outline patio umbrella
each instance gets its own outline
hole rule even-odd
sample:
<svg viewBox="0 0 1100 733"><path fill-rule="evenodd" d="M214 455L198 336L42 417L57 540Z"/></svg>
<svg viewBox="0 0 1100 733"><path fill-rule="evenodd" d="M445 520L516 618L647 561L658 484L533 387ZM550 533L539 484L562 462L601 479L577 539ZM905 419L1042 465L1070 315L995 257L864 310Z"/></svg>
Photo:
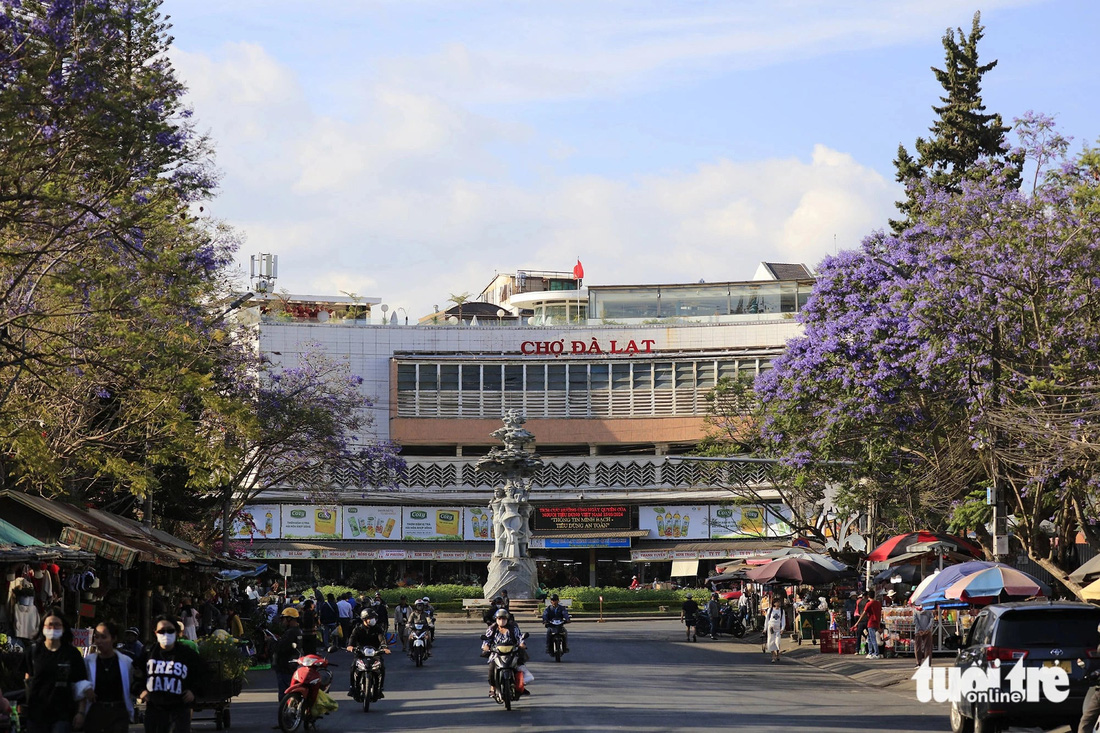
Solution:
<svg viewBox="0 0 1100 733"><path fill-rule="evenodd" d="M962 577L944 590L944 597L949 600L956 599L973 603L989 603L1006 600L1010 598L1028 598L1039 595L1050 596L1050 587L1033 577L1011 567L996 566Z"/></svg>
<svg viewBox="0 0 1100 733"><path fill-rule="evenodd" d="M1086 601L1100 601L1100 580L1096 580L1083 588L1081 594L1081 598Z"/></svg>
<svg viewBox="0 0 1100 733"><path fill-rule="evenodd" d="M878 546L868 555L867 560L875 562L881 562L902 554L906 553L910 546L922 543L945 543L953 545L960 551L975 557L982 557L982 551L979 546L965 539L949 534L922 530L917 532L904 533L890 538Z"/></svg>
<svg viewBox="0 0 1100 733"><path fill-rule="evenodd" d="M810 559L803 557L787 557L775 560L768 564L753 568L745 573L745 577L749 580L760 583L822 584L832 582L837 579L837 573Z"/></svg>
<svg viewBox="0 0 1100 733"><path fill-rule="evenodd" d="M884 583L891 582L891 578L899 577L901 582L911 584L915 582L920 575L921 569L919 565L901 565L884 569L873 577L874 583Z"/></svg>
<svg viewBox="0 0 1100 733"><path fill-rule="evenodd" d="M956 599L947 599L944 593L954 583L965 577L993 567L1011 568L1005 564L986 561L973 561L947 567L930 578L930 582L921 589L919 594L915 591L910 598L910 602L915 605L924 605L962 603Z"/></svg>

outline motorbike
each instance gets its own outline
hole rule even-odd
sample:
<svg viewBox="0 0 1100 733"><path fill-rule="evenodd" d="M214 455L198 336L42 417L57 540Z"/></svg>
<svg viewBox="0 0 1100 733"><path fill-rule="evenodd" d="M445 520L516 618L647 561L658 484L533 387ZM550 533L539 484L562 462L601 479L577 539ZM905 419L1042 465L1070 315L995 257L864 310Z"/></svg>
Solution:
<svg viewBox="0 0 1100 733"><path fill-rule="evenodd" d="M499 704L503 704L506 710L511 710L513 701L517 701L523 690L523 681L522 672L519 668L520 664L520 647L516 645L504 645L492 644L490 658L494 691L494 699ZM521 639L526 639L529 635L524 633Z"/></svg>
<svg viewBox="0 0 1100 733"><path fill-rule="evenodd" d="M369 712L370 704L378 699L382 687L383 657L384 651L365 646L355 650L355 668L356 682L354 687L356 701L362 703L364 712Z"/></svg>
<svg viewBox="0 0 1100 733"><path fill-rule="evenodd" d="M545 625L549 630L548 649L548 653L554 657L556 662L560 662L562 656L565 652L565 644L564 623L564 619L553 619Z"/></svg>
<svg viewBox="0 0 1100 733"><path fill-rule="evenodd" d="M424 623L417 622L411 625L408 635L408 645L410 658L414 660L416 667L421 667L427 657L430 635L430 631Z"/></svg>
<svg viewBox="0 0 1100 733"><path fill-rule="evenodd" d="M320 691L327 692L331 686L333 679L328 660L318 655L307 655L296 660L298 668L293 675L285 696L279 707L278 724L283 733L291 733L304 726L306 730L313 729L316 718L313 711Z"/></svg>
<svg viewBox="0 0 1100 733"><path fill-rule="evenodd" d="M728 634L738 638L744 637L746 630L743 619L738 611L727 606L721 609L714 635L721 634ZM700 613L695 616L696 626L696 634L701 635L711 635L711 624L709 616L705 613Z"/></svg>

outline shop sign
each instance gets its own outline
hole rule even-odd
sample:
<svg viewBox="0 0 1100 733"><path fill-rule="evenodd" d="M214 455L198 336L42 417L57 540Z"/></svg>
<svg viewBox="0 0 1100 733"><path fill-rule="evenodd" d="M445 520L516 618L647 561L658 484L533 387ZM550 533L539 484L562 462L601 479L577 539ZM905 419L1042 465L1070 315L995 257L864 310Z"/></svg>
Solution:
<svg viewBox="0 0 1100 733"><path fill-rule="evenodd" d="M561 339L546 341L523 341L520 346L520 352L525 355L553 356L574 355L608 354L613 355L625 355L643 353L653 353L653 345L657 342L652 339L637 339L620 340L613 339L601 341L594 337L588 340L569 340Z"/></svg>
<svg viewBox="0 0 1100 733"><path fill-rule="evenodd" d="M434 551L413 550L408 552L409 559L418 560L432 560L436 559L436 552Z"/></svg>
<svg viewBox="0 0 1100 733"><path fill-rule="evenodd" d="M343 520L342 524L343 540L375 540L396 539L401 536L401 507L395 506L355 506L343 506Z"/></svg>
<svg viewBox="0 0 1100 733"><path fill-rule="evenodd" d="M743 505L725 504L712 508L710 523L711 538L718 539L776 537L784 537L792 534L788 521L793 513L789 508L781 504L765 504Z"/></svg>
<svg viewBox="0 0 1100 733"><path fill-rule="evenodd" d="M585 531L619 529L631 530L631 519L628 507L620 505L616 506L539 506L534 508L534 529L548 531Z"/></svg>
<svg viewBox="0 0 1100 733"><path fill-rule="evenodd" d="M722 550L703 550L698 553L700 559L725 559L730 557L730 553Z"/></svg>
<svg viewBox="0 0 1100 733"><path fill-rule="evenodd" d="M464 551L440 551L437 558L441 561L465 561L467 558L467 553Z"/></svg>
<svg viewBox="0 0 1100 733"><path fill-rule="evenodd" d="M647 538L664 540L705 539L709 537L710 506L665 505L661 506L639 506L639 529L649 530Z"/></svg>
<svg viewBox="0 0 1100 733"><path fill-rule="evenodd" d="M581 548L624 548L630 546L630 538L607 537L605 538L532 538L529 547L533 549L558 549Z"/></svg>
<svg viewBox="0 0 1100 733"><path fill-rule="evenodd" d="M671 559L669 550L631 550L631 560L635 562L644 561L667 561Z"/></svg>
<svg viewBox="0 0 1100 733"><path fill-rule="evenodd" d="M672 560L688 560L699 559L700 555L698 552L690 551L672 551Z"/></svg>
<svg viewBox="0 0 1100 733"><path fill-rule="evenodd" d="M469 551L467 554L468 560L475 561L483 561L487 562L491 560L492 556L492 553L487 551Z"/></svg>
<svg viewBox="0 0 1100 733"><path fill-rule="evenodd" d="M351 553L351 559L368 560L378 559L379 555L379 551L375 550L353 550Z"/></svg>
<svg viewBox="0 0 1100 733"><path fill-rule="evenodd" d="M259 504L245 506L234 520L231 533L233 539L276 539L280 537L281 531L281 520L280 505L274 504ZM219 518L215 524L220 527L221 523Z"/></svg>
<svg viewBox="0 0 1100 733"><path fill-rule="evenodd" d="M332 505L282 505L281 510L281 539L342 539L340 506Z"/></svg>
<svg viewBox="0 0 1100 733"><path fill-rule="evenodd" d="M404 550L379 550L377 552L379 559L386 560L404 560L407 556L407 552Z"/></svg>
<svg viewBox="0 0 1100 733"><path fill-rule="evenodd" d="M288 549L268 549L264 550L255 550L250 554L257 559L307 559L311 557L310 553L315 551Z"/></svg>
<svg viewBox="0 0 1100 733"><path fill-rule="evenodd" d="M470 541L495 541L495 533L492 521L492 513L490 507L469 507L464 510L464 522L463 539Z"/></svg>
<svg viewBox="0 0 1100 733"><path fill-rule="evenodd" d="M406 541L431 540L462 541L463 513L462 507L404 507L402 515L402 535Z"/></svg>
<svg viewBox="0 0 1100 733"><path fill-rule="evenodd" d="M349 550L323 549L319 551L320 559L350 559L352 551Z"/></svg>

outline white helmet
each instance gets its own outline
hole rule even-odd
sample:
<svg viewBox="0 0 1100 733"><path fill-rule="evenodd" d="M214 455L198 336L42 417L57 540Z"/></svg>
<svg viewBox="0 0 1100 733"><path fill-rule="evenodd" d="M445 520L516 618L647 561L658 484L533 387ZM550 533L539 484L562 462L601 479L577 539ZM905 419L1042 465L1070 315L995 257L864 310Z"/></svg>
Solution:
<svg viewBox="0 0 1100 733"><path fill-rule="evenodd" d="M424 596L422 599L422 602L426 604L430 603L430 600L428 596Z"/></svg>

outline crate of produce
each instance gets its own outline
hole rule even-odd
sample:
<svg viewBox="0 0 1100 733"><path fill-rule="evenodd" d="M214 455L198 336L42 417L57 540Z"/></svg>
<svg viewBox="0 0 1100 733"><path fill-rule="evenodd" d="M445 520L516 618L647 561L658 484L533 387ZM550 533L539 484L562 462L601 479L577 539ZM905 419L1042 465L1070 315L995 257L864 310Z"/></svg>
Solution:
<svg viewBox="0 0 1100 733"><path fill-rule="evenodd" d="M857 650L857 640L855 636L841 636L838 641L838 654L855 654Z"/></svg>
<svg viewBox="0 0 1100 733"><path fill-rule="evenodd" d="M838 653L838 648L837 643L838 635L834 632L830 630L825 630L820 633L819 638L820 651L823 653L830 653L834 654Z"/></svg>

